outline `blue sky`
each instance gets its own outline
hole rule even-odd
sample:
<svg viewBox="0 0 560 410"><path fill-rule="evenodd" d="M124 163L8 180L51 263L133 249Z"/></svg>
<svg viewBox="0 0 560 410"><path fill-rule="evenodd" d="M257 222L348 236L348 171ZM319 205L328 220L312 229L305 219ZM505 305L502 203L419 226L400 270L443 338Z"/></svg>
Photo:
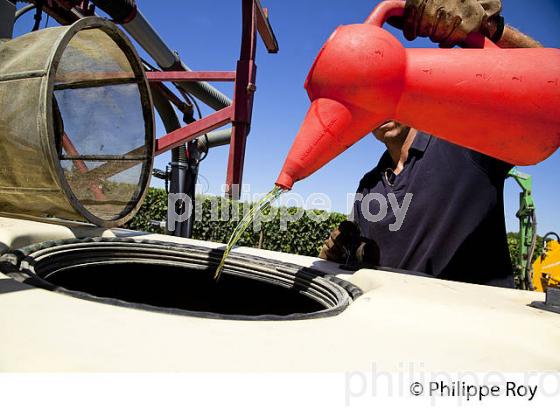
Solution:
<svg viewBox="0 0 560 410"><path fill-rule="evenodd" d="M270 56L259 41L257 63L258 67L257 84L252 129L247 148L243 183L250 184L252 192L267 192L271 189L309 105L303 84L309 69L320 47L338 25L362 22L379 2L374 0L354 0L350 1L330 0L261 0L264 7L268 7L271 21L280 45L280 53ZM186 63L194 70L233 70L239 54L241 27L241 1L223 0L210 1L166 0L158 1L138 0L140 9L169 45L178 52ZM382 145L368 136L309 178L296 184L293 190L306 197L315 192L324 192L331 198L333 210L346 212L347 194L354 192L362 175L373 167L384 150ZM560 47L560 0L537 0L532 2L504 0L504 16L507 22L540 41L547 47ZM534 190L540 234L552 230L560 232L560 218L556 208L560 203L559 177L560 151L538 166L519 168L534 177ZM228 147L221 147L211 151L201 166L201 182L206 193L219 193L225 181ZM505 193L506 221L510 231L517 231L518 188L514 181L508 180ZM407 47L433 47L429 40L418 39L413 42L406 42L398 30L390 29ZM20 33L32 27L31 16L27 16L18 25L16 32ZM162 169L169 160L168 154L157 158L156 165ZM214 84L225 93L231 96L231 85ZM159 135L164 132L159 126Z"/></svg>

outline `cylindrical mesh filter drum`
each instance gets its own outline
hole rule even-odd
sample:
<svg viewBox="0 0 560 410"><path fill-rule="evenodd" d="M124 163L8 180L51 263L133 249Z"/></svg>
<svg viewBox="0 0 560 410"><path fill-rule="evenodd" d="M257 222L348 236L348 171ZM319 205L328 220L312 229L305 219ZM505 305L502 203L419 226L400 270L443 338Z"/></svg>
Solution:
<svg viewBox="0 0 560 410"><path fill-rule="evenodd" d="M94 17L82 19L70 26L51 28L31 33L0 44L0 213L42 217L49 216L77 220L84 220L106 227L116 226L129 220L139 207L149 183L154 151L154 129L152 104L147 81L140 61L132 45L113 23Z"/></svg>

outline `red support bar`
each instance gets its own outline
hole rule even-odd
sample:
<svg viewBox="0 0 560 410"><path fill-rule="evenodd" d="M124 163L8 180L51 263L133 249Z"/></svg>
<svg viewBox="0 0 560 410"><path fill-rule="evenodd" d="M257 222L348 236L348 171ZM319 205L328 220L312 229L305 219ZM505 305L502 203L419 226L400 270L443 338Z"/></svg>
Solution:
<svg viewBox="0 0 560 410"><path fill-rule="evenodd" d="M210 115L187 125L168 134L160 138L156 142L156 155L159 155L167 151L179 146L192 140L199 136L218 128L230 122L233 114L233 107L229 106Z"/></svg>
<svg viewBox="0 0 560 410"><path fill-rule="evenodd" d="M226 196L231 199L239 200L242 187L244 163L247 137L249 131L249 127L247 123L234 123L232 127L232 133L229 152L226 182Z"/></svg>
<svg viewBox="0 0 560 410"><path fill-rule="evenodd" d="M255 62L258 19L258 3L254 0L242 0L242 18L243 24L240 57L237 64L235 86L233 102L234 107L232 132L226 180L226 195L233 199L239 199L242 183L246 141L250 128L253 100L253 95L256 89L255 83L256 77L256 67Z"/></svg>
<svg viewBox="0 0 560 410"><path fill-rule="evenodd" d="M236 72L234 71L197 72L189 71L148 71L146 74L149 81L157 82L168 81L178 82L189 81L204 81L217 82L234 81L236 77Z"/></svg>
<svg viewBox="0 0 560 410"><path fill-rule="evenodd" d="M268 19L268 10L265 8L263 8L259 0L255 0L256 9L257 13L257 25L258 31L269 53L277 53L279 49L278 43L274 33Z"/></svg>

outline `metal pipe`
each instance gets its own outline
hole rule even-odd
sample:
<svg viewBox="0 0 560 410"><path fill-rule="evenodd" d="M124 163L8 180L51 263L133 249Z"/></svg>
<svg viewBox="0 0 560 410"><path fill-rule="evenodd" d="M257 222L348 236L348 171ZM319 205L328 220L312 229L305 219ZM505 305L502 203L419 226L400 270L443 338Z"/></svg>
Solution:
<svg viewBox="0 0 560 410"><path fill-rule="evenodd" d="M185 180L184 191L190 199L190 215L182 227L181 236L188 238L192 237L195 218L196 196L196 187L198 176L201 153L198 149L195 141L192 141L187 145L189 154L188 163L188 167L186 171L186 176Z"/></svg>
<svg viewBox="0 0 560 410"><path fill-rule="evenodd" d="M145 18L141 12L137 10L135 18L130 21L130 22L123 24L123 27L132 38L142 46L147 53L153 58L162 69L165 69L170 67L177 63L178 57L167 46L149 22Z"/></svg>
<svg viewBox="0 0 560 410"><path fill-rule="evenodd" d="M189 146L189 153L192 158L187 158L186 150L187 148L185 144L171 150L170 176L170 181L169 192L175 194L187 194L190 199L190 203L184 203L184 207L193 210L195 206L195 191L198 174L198 163L201 156L192 145L192 142ZM167 97L163 94L161 89L155 84L151 84L152 94L154 105L163 122L166 132L170 133L176 129L180 128L180 123L174 110ZM185 221L176 221L174 227L173 231L168 230L166 225L166 233L170 235L187 238L191 237L194 220L194 210L189 218ZM181 213L181 207L167 210L167 221L174 217L175 213Z"/></svg>
<svg viewBox="0 0 560 410"><path fill-rule="evenodd" d="M123 24L123 27L127 32L157 63L163 70L192 71L185 63L180 60L179 56L170 49L151 25L145 18L141 11L137 10L135 17L128 23ZM185 91L197 98L212 108L218 110L229 106L232 102L228 97L206 82L177 82L177 85Z"/></svg>
<svg viewBox="0 0 560 410"><path fill-rule="evenodd" d="M171 150L170 177L170 185L169 190L170 194L188 194L187 189L189 174L189 165L186 153L186 145L182 145ZM167 232L169 234L180 237L189 237L186 221L176 221L174 232ZM172 217L176 214L181 214L186 211L191 204L184 201L180 204L174 203L175 207L172 209L168 209L168 220L173 219Z"/></svg>
<svg viewBox="0 0 560 410"><path fill-rule="evenodd" d="M121 24L128 33L157 63L163 70L192 71L185 63L180 60L179 56L168 47L156 31L137 8L134 0L121 0L117 1L97 0L92 1L102 10L109 14L116 22ZM186 92L191 94L212 108L218 110L226 107L232 104L231 100L226 96L206 82L180 82L175 83Z"/></svg>
<svg viewBox="0 0 560 410"><path fill-rule="evenodd" d="M15 14L15 19L16 21L22 16L28 12L34 9L35 9L36 6L33 4L29 4L25 6L17 10L17 11Z"/></svg>
<svg viewBox="0 0 560 410"><path fill-rule="evenodd" d="M209 149L230 144L232 128L227 129L219 130L211 132L205 135L198 138L197 144L199 151L203 152L207 152Z"/></svg>

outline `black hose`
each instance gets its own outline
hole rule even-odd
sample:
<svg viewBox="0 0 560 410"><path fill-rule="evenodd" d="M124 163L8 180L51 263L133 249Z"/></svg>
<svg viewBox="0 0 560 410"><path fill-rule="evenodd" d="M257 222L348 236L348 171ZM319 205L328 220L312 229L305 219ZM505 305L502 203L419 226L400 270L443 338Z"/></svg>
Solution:
<svg viewBox="0 0 560 410"><path fill-rule="evenodd" d="M136 17L137 9L136 0L92 0L92 3L99 8L109 15L116 23L123 24L127 23L134 19L135 15Z"/></svg>
<svg viewBox="0 0 560 410"><path fill-rule="evenodd" d="M533 235L531 239L531 244L528 253L528 257L527 255L528 260L524 277L524 279L526 282L526 288L532 291L534 290L533 283L533 257L536 246L537 238L537 222L536 213L534 210L531 215L531 221L532 225Z"/></svg>
<svg viewBox="0 0 560 410"><path fill-rule="evenodd" d="M154 106L163 122L166 132L169 133L181 127L181 125L175 111L167 98L163 94L155 84L150 84ZM186 145L182 143L182 145L171 150L172 162L173 166L171 172L167 175L176 174L179 168L182 167L186 168L188 165L186 154ZM166 233L177 236L185 236L181 234L181 227L185 223L176 222L175 231ZM176 183L172 183L171 186L172 193L178 193ZM169 193L169 177L166 180L166 192ZM177 176L173 175L173 179L176 181Z"/></svg>
<svg viewBox="0 0 560 410"><path fill-rule="evenodd" d="M560 243L560 237L557 233L553 232L549 232L545 234L543 238L543 244L546 245L546 243L548 240L548 238L553 236L556 237L556 241Z"/></svg>
<svg viewBox="0 0 560 410"><path fill-rule="evenodd" d="M42 18L43 7L42 2L43 1L37 1L35 7L36 11L34 17L35 22L32 31L36 31L39 29Z"/></svg>

